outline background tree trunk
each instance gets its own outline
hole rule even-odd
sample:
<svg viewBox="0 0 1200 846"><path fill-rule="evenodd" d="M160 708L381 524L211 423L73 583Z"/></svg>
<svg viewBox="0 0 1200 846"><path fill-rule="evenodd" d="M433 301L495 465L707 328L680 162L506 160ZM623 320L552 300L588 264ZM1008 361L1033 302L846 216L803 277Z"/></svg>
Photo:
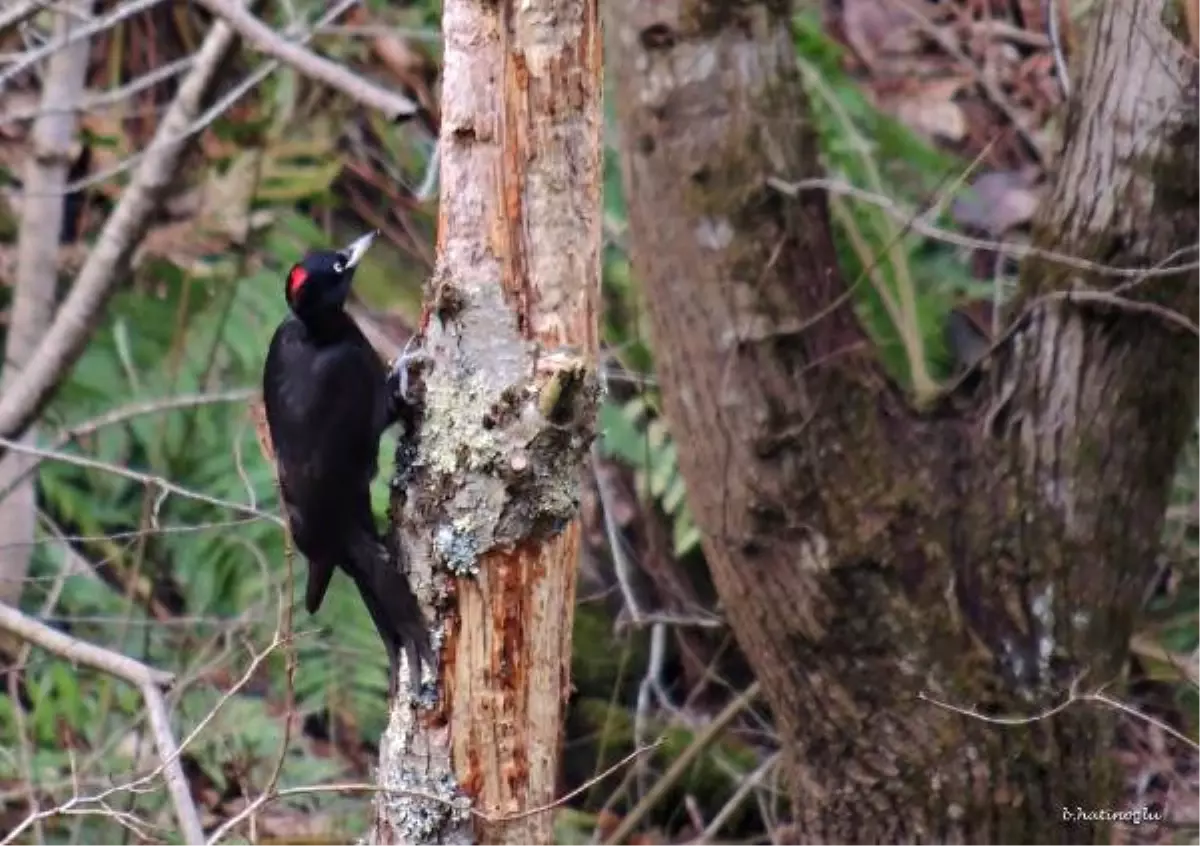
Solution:
<svg viewBox="0 0 1200 846"><path fill-rule="evenodd" d="M61 190L68 180L79 116L72 110L84 88L91 41L85 38L51 56L46 68L46 80L42 100L45 110L35 121L32 136L33 145L24 177L27 192L23 202L18 244L17 274L12 299L12 317L4 348L4 365L0 379L0 390L10 387L33 354L53 319L58 276L58 252L66 203ZM23 479L0 502L0 602L18 607L34 548L36 521L35 477L29 472L36 462L31 456L8 452L0 457L0 490L8 490L15 480ZM66 37L72 29L73 15L63 12L55 17L55 37ZM36 435L31 432L22 437L23 443L36 445ZM80 5L80 14L91 14L93 2Z"/></svg>
<svg viewBox="0 0 1200 846"><path fill-rule="evenodd" d="M579 532L577 518L579 473L593 435L597 395L594 367L599 286L601 143L601 49L596 0L542 0L521 4L450 0L444 6L445 61L440 149L442 194L437 268L428 290L422 333L432 366L426 378L423 415L398 451L393 509L399 538L409 551L412 576L434 619L442 659L436 701L411 710L401 695L381 748L380 786L421 791L449 802L399 795L379 803L375 842L436 842L549 843L553 817L533 810L555 801L561 736L567 700Z"/></svg>
<svg viewBox="0 0 1200 846"><path fill-rule="evenodd" d="M733 630L762 682L781 731L798 842L992 841L1077 842L1106 840L1106 822L1068 819L1063 810L1116 808L1116 779L1107 763L1113 713L1084 701L1022 726L1000 726L930 701L1004 715L1034 715L1115 678L1154 563L1169 482L1179 450L1196 417L1195 264L1143 279L1102 269L1183 266L1179 252L1197 242L1196 66L1164 24L1165 0L1118 0L1104 5L1085 51L1054 191L1040 217L1037 244L1096 261L1090 271L1030 260L1007 332L978 370L923 411L915 410L886 378L854 313L836 264L823 194L809 191L791 199L770 185L817 176L817 155L794 62L788 4L616 0L608 6L632 253L652 318L658 378L705 551Z"/></svg>

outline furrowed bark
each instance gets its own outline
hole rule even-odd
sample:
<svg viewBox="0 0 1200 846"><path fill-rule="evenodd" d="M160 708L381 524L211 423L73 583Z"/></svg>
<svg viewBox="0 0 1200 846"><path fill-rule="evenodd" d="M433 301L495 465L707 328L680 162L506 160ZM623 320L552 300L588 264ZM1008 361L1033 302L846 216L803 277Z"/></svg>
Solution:
<svg viewBox="0 0 1200 846"><path fill-rule="evenodd" d="M608 7L633 263L646 288L660 385L706 554L733 630L761 681L781 731L795 819L790 842L1081 842L1106 840L1108 822L1067 819L1062 810L1118 808L1115 776L1107 762L1113 714L1081 702L1023 726L1000 726L933 704L925 697L998 715L1033 715L1064 702L1074 682L1084 691L1114 680L1149 578L1173 465L1196 414L1196 337L1179 327L1195 317L1195 268L1141 282L1032 261L1023 268L1023 292L1008 334L973 376L923 414L912 408L884 376L854 315L833 252L824 197L817 191L786 199L767 184L818 176L816 152L795 67L787 3L689 0L671 4L616 0ZM1164 26L1164 0L1114 0L1098 15L1069 119L1068 145L1038 232L1038 245L1120 267L1149 267L1196 243L1196 66Z"/></svg>
<svg viewBox="0 0 1200 846"><path fill-rule="evenodd" d="M593 435L598 392L595 371L601 230L601 44L596 0L540 0L524 3L447 0L442 16L445 39L438 263L427 293L422 344L429 355L421 416L398 451L393 516L418 594L431 608L441 658L436 699L414 709L400 696L381 750L380 786L416 790L435 799L396 794L378 802L374 841L549 843L552 814L534 810L554 802L563 717L570 690L569 665L579 535L577 517L579 473Z"/></svg>

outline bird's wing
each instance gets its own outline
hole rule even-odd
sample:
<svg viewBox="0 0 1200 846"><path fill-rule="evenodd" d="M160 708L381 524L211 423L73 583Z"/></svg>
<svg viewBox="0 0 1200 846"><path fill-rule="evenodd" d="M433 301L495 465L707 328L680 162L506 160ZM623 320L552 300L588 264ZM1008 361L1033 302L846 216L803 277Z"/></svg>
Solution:
<svg viewBox="0 0 1200 846"><path fill-rule="evenodd" d="M381 361L367 344L346 343L317 348L306 342L302 327L285 322L272 341L264 370L263 395L293 536L310 563L305 605L313 612L319 605L343 551L327 547L346 530L346 523L375 527L370 508L369 484L376 471L379 438L386 415L386 375Z"/></svg>
<svg viewBox="0 0 1200 846"><path fill-rule="evenodd" d="M294 476L292 483L335 484L340 490L368 484L375 473L379 439L386 422L386 372L378 356L367 344L340 344L314 349L285 337L268 352L268 364L264 372L264 398L275 450L288 474Z"/></svg>

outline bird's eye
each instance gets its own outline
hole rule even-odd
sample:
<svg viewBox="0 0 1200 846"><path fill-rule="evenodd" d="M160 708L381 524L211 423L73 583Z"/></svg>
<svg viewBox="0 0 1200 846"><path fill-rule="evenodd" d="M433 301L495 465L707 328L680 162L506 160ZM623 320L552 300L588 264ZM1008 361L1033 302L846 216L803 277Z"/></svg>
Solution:
<svg viewBox="0 0 1200 846"><path fill-rule="evenodd" d="M333 265L333 269L335 273L341 273L345 270L345 266L343 262L339 261L335 261Z"/></svg>

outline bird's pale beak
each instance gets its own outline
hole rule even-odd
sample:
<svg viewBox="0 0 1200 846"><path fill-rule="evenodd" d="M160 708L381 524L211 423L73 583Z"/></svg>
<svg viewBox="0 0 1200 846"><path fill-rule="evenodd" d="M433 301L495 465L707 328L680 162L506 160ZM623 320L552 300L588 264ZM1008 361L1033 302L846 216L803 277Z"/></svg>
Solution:
<svg viewBox="0 0 1200 846"><path fill-rule="evenodd" d="M379 234L379 230L373 230L353 241L340 252L347 257L346 262L346 269L355 268Z"/></svg>

